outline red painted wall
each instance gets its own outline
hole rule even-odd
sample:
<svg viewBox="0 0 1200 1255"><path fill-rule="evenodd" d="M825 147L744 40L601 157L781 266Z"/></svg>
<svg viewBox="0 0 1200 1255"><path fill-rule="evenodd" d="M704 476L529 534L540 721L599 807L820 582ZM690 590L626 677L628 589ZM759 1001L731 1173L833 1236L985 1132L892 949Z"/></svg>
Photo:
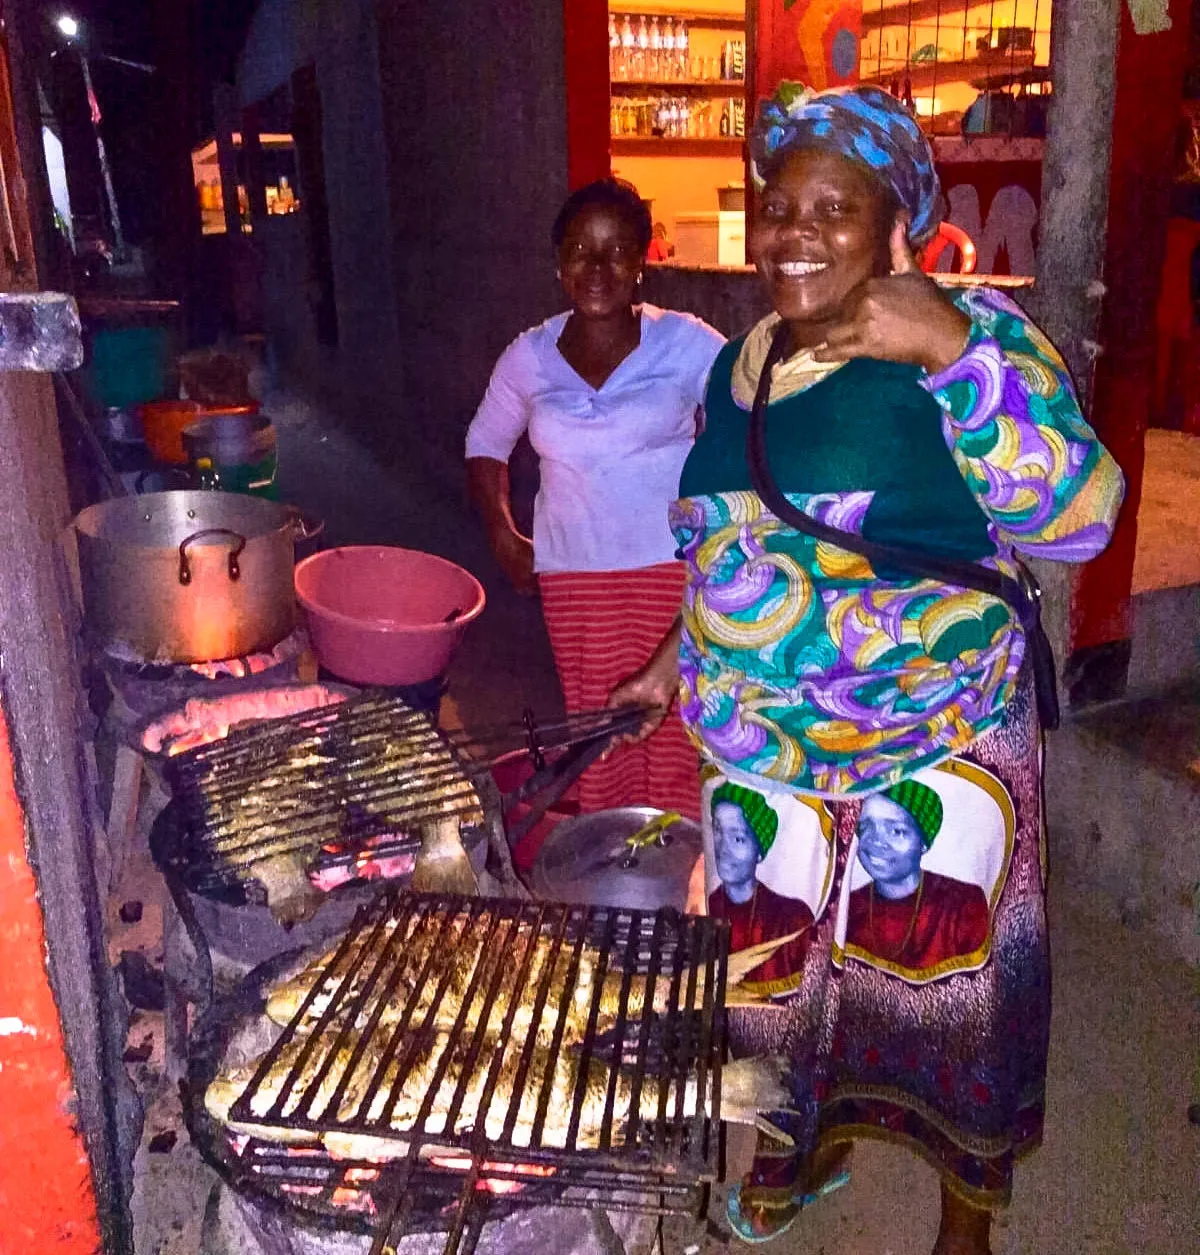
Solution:
<svg viewBox="0 0 1200 1255"><path fill-rule="evenodd" d="M1118 52L1105 278L1107 286L1100 337L1104 350L1097 367L1091 422L1126 474L1128 491L1111 547L1081 571L1074 590L1071 619L1073 648L1079 649L1127 639L1131 632L1131 590L1144 457L1143 443L1153 400L1155 381L1155 320L1166 241L1170 190L1187 55L1191 0L1170 0L1171 31L1137 35L1127 8L1123 6Z"/></svg>
<svg viewBox="0 0 1200 1255"><path fill-rule="evenodd" d="M0 707L0 925L0 1113L0 1251L14 1255L96 1255L102 1249L87 1155L70 1115L73 1094L59 1018L44 963L45 937L34 877L26 857L25 818L16 789L7 721Z"/></svg>
<svg viewBox="0 0 1200 1255"><path fill-rule="evenodd" d="M611 169L610 149L608 15L607 0L563 0L568 176L570 190L609 175Z"/></svg>

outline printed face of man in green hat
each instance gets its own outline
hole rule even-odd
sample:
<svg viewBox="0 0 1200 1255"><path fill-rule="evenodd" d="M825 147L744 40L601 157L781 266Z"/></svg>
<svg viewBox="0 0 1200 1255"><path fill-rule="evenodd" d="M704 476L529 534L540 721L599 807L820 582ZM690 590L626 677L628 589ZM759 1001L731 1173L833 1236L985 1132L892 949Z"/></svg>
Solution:
<svg viewBox="0 0 1200 1255"><path fill-rule="evenodd" d="M730 901L736 903L748 901L755 891L757 867L775 839L778 823L777 817L759 793L727 782L714 792L712 800L713 837L715 866Z"/></svg>
<svg viewBox="0 0 1200 1255"><path fill-rule="evenodd" d="M885 898L900 899L915 893L920 883L922 857L935 838L942 822L942 804L937 794L925 785L909 780L882 792L870 795L863 801L857 828L859 862L875 883L876 891Z"/></svg>

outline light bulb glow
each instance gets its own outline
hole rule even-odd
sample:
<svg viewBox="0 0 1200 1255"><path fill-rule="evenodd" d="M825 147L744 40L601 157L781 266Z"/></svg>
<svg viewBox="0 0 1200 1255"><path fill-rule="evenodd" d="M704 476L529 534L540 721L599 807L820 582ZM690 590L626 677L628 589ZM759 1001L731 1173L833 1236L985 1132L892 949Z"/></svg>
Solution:
<svg viewBox="0 0 1200 1255"><path fill-rule="evenodd" d="M58 30L67 38L73 38L79 33L79 23L74 17L65 14L56 19L56 24Z"/></svg>

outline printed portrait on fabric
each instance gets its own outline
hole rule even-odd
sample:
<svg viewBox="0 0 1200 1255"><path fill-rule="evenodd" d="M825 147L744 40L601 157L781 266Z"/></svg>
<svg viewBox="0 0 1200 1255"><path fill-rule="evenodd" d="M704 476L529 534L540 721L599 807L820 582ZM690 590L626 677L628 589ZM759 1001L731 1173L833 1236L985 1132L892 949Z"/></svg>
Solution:
<svg viewBox="0 0 1200 1255"><path fill-rule="evenodd" d="M833 823L821 801L788 795L770 795L719 777L705 786L702 813L708 914L730 920L732 952L799 932L800 936L788 941L749 973L743 988L764 997L790 994L799 984L813 924L821 917L828 903L833 872Z"/></svg>
<svg viewBox="0 0 1200 1255"><path fill-rule="evenodd" d="M852 960L886 971L917 985L955 973L984 967L990 955L992 916L1005 882L1014 838L1016 812L1002 783L981 767L954 759L863 799L839 901L834 960L841 965Z"/></svg>

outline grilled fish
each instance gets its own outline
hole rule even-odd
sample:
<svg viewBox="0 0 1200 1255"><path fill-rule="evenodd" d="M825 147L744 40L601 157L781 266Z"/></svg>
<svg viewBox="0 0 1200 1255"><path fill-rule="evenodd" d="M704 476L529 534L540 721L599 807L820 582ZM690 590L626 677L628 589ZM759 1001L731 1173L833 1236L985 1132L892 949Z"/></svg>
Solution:
<svg viewBox="0 0 1200 1255"><path fill-rule="evenodd" d="M273 1116L286 1119L298 1116L315 1120L326 1118L348 1119L358 1112L382 1063L385 1042L375 1043L355 1058L358 1036L351 1035L339 1046L337 1032L331 1031L318 1036L307 1056L301 1059L311 1039L297 1036L288 1042L254 1092L249 1106L255 1122L240 1122L230 1117L233 1106L251 1083L265 1056L244 1064L223 1067L205 1091L205 1107L208 1114L234 1132L251 1133L280 1142L311 1140L311 1132L260 1121ZM390 1057L364 1118L378 1119L384 1113L388 1099L404 1067L407 1086L429 1087L438 1057L434 1042L418 1043L415 1049L398 1048ZM298 1067L299 1073L281 1109L273 1112L285 1085ZM325 1072L311 1098L306 1094L324 1068ZM335 1111L330 1107L342 1083L344 1088Z"/></svg>
<svg viewBox="0 0 1200 1255"><path fill-rule="evenodd" d="M482 1013L498 967L502 970L489 1014L489 1025L499 1030L507 1013L528 943L527 926L521 925L511 947L486 950L486 929L476 925L466 937L460 920L450 940L441 942L411 921L404 938L389 937L388 946L401 948L401 958L388 957L360 1014L362 1024L376 1011L380 998L387 1000L378 1017L385 1027L399 1021L414 985L424 971L431 947L441 946L424 978L427 992L410 1013L418 1023L426 1011L447 964L453 965L443 995L433 1010L438 1028L449 1029L458 1021L478 966L483 964L464 1023L471 1023ZM564 1040L569 1044L583 1039L594 997L598 1003L596 1025L601 1034L614 1026L619 1012L624 974L618 970L607 972L597 993L596 955L588 946L580 950L574 983L568 997L567 980L574 957L574 944L565 940L555 953L553 938L542 934L534 940L526 978L521 984L521 1000L513 1013L510 1031L524 1035L535 1030L541 1039L555 1032L560 1011L565 1008ZM345 1007L361 995L379 957L358 938L333 972L325 973L336 954L336 946L309 963L301 972L269 991L266 1009L269 1019L283 1025L290 1024L317 981L324 981L307 1014L312 1028L349 974L350 980L340 999ZM730 955L725 1005L756 1005L760 1000L736 989L746 974L798 934L794 933ZM660 975L653 985L645 975L633 975L625 1008L629 1020L639 1019L647 1008L660 1012L667 1008L672 981ZM535 992L545 982L548 991L536 1026L533 1022ZM704 968L696 972L696 1005L703 999ZM686 995L688 972L680 980L680 993Z"/></svg>
<svg viewBox="0 0 1200 1255"><path fill-rule="evenodd" d="M462 1066L452 1059L437 1089L421 1136L471 1133L481 1122L489 1141L500 1142L514 1094L524 1042L512 1038L484 1050L465 1082L460 1109L452 1130L446 1127L449 1108L464 1074ZM549 1087L539 1145L561 1150L567 1147L570 1119L583 1062L574 1051L551 1052L539 1046L533 1049L516 1109L511 1145L530 1147L543 1088ZM760 1125L762 1113L785 1108L790 1099L783 1079L785 1063L772 1057L737 1060L722 1068L721 1118L737 1123ZM435 1065L404 1081L389 1123L394 1136L328 1132L322 1135L327 1151L338 1157L382 1161L403 1156L428 1091ZM582 1150L598 1147L612 1071L610 1063L594 1057L588 1061L579 1108L580 1118L574 1146ZM667 1120L674 1121L680 1090L677 1080L647 1073L643 1079L637 1107L639 1120L655 1121L662 1100ZM619 1142L633 1111L633 1075L627 1068L617 1068L611 1124L614 1140ZM682 1086L682 1118L691 1119L698 1111L698 1087L692 1076ZM501 1051L498 1079L485 1111L481 1104L497 1050ZM449 1036L440 1035L433 1056L449 1048ZM705 1109L710 1112L711 1090L705 1096Z"/></svg>

